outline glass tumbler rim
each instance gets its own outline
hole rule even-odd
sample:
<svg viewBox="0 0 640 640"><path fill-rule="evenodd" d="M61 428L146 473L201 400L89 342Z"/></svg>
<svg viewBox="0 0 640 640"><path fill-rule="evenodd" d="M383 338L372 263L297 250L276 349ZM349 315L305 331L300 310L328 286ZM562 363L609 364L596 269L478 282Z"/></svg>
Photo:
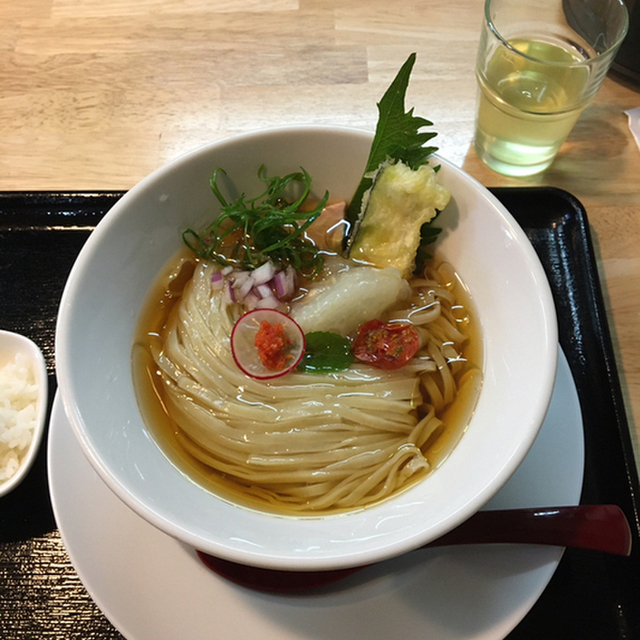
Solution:
<svg viewBox="0 0 640 640"><path fill-rule="evenodd" d="M500 32L491 16L490 9L490 5L496 0L485 0L484 9L484 19L490 31L501 44L518 56L540 64L569 68L576 67L588 67L597 63L603 58L608 56L616 51L625 38L628 32L630 20L628 10L623 0L613 0L611 1L621 7L624 24L617 39L606 49L592 57L573 63L560 62L545 60L521 51L513 46Z"/></svg>

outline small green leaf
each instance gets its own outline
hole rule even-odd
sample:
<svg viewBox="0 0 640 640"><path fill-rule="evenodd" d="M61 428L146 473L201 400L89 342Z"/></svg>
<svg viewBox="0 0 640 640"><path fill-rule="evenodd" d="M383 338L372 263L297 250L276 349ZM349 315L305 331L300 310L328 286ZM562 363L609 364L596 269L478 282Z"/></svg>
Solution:
<svg viewBox="0 0 640 640"><path fill-rule="evenodd" d="M336 333L316 331L306 334L306 349L301 362L298 366L298 370L309 373L328 373L343 370L349 367L354 359L351 349L351 342L346 338Z"/></svg>

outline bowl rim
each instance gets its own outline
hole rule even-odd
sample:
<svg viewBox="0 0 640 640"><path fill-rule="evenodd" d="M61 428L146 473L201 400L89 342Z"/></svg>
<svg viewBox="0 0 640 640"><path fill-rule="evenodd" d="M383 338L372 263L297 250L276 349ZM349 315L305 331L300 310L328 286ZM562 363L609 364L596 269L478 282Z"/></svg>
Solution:
<svg viewBox="0 0 640 640"><path fill-rule="evenodd" d="M86 456L99 475L119 498L156 527L200 550L238 562L271 568L305 570L331 569L364 564L402 554L426 543L458 525L487 502L515 471L532 445L543 422L552 394L555 379L557 355L557 328L554 302L542 264L522 229L501 202L474 178L446 159L434 154L434 158L460 179L470 183L488 204L499 213L506 225L522 247L537 284L542 306L546 311L544 318L546 365L542 394L547 400L538 404L533 421L537 423L537 429L531 429L490 483L484 486L469 503L432 529L428 537L411 536L381 549L328 557L307 556L283 557L257 552L252 554L222 545L214 544L166 519L130 493L93 449L77 402L74 398L70 364L67 360L72 337L66 317L71 314L77 276L90 260L93 249L101 240L103 234L112 224L116 224L121 212L150 186L177 167L201 154L209 154L219 147L252 139L258 136L276 136L294 133L325 133L361 136L371 141L372 133L359 128L325 125L291 125L255 130L223 138L198 147L161 166L140 181L118 201L99 223L85 244L73 266L62 295L56 333L56 352L59 387L66 414ZM328 517L345 518L354 512Z"/></svg>
<svg viewBox="0 0 640 640"><path fill-rule="evenodd" d="M28 474L38 454L45 430L48 405L48 380L46 363L42 352L33 340L19 333L7 330L0 330L0 354L14 355L21 353L26 355L33 367L33 371L37 388L37 403L34 430L32 439L16 473L10 478L0 484L0 497L7 495L19 486Z"/></svg>

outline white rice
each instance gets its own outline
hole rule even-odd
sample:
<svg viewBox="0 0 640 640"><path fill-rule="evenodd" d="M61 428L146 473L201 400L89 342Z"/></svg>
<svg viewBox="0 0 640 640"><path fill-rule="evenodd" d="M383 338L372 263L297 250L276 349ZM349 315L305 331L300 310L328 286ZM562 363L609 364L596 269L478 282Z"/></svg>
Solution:
<svg viewBox="0 0 640 640"><path fill-rule="evenodd" d="M0 369L0 484L9 479L17 472L33 438L36 421L38 390L35 378L35 373L28 358L23 354L17 354L13 362L10 362Z"/></svg>

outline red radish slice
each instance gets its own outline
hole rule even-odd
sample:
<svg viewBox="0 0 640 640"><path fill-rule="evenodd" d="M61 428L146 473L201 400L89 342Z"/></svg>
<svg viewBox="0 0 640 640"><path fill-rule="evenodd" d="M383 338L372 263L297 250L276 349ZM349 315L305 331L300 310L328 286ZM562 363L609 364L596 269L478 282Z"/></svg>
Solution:
<svg viewBox="0 0 640 640"><path fill-rule="evenodd" d="M274 309L256 309L246 313L236 322L231 335L231 348L233 357L237 365L246 375L258 379L267 379L279 377L289 372L299 364L305 351L305 336L299 325L287 315ZM281 333L285 341L279 349L284 365L276 369L268 367L266 363L268 359L264 351L256 345L256 337L265 321L268 326L277 328L278 324L282 329Z"/></svg>

